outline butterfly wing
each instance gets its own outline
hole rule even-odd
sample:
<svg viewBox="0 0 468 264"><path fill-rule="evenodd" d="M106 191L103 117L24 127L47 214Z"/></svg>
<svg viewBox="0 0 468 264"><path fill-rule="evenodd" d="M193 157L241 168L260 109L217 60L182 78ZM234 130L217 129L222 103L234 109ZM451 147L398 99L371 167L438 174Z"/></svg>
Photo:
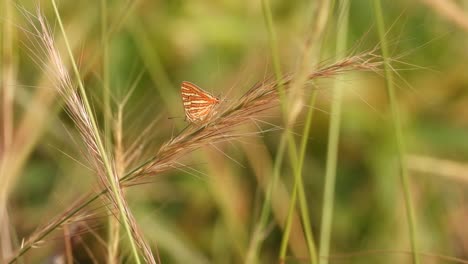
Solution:
<svg viewBox="0 0 468 264"><path fill-rule="evenodd" d="M219 103L219 99L213 96L199 87L192 83L188 82L183 82L181 86L181 94L184 107L185 113L187 120L193 123L198 123L203 121L210 115L214 114L213 110L215 106Z"/></svg>

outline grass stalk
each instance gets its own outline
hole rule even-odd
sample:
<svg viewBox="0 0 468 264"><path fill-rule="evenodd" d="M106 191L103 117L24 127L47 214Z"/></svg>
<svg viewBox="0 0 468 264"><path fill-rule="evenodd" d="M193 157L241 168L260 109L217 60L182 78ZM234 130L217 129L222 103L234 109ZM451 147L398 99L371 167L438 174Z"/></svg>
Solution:
<svg viewBox="0 0 468 264"><path fill-rule="evenodd" d="M275 75L277 80L280 80L282 76L282 71L279 57L279 53L277 43L277 38L276 33L274 29L272 14L270 6L268 0L262 0L262 9L265 21L268 31L270 49L271 51L274 70ZM287 102L285 96L284 87L281 82L278 88L279 95L281 102L281 106L284 111L287 106Z"/></svg>
<svg viewBox="0 0 468 264"><path fill-rule="evenodd" d="M319 264L328 264L328 259L330 244L331 230L333 215L335 183L337 166L339 139L341 118L342 94L343 85L341 75L334 82L333 91L333 95L330 118L326 165L326 171L325 176L321 226L320 237L319 256ZM349 9L349 0L343 0L339 2L339 6L337 24L337 29L336 50L335 57L337 58L346 50Z"/></svg>
<svg viewBox="0 0 468 264"><path fill-rule="evenodd" d="M292 218L296 202L296 195L299 195L299 204L303 225L311 262L314 263L317 261L317 255L315 249L315 243L313 239L312 230L310 226L310 220L305 192L303 187L302 172L303 163L305 156L305 152L307 144L307 136L310 130L312 116L315 102L316 94L312 93L310 100L310 107L308 112L299 154L299 162L296 162L296 158L290 155L292 165L295 176L294 188L291 195L290 206L280 249L280 260L285 259L289 235L291 230ZM311 65L309 58L314 51L317 58L321 45L315 43L320 43L320 39L325 28L328 17L328 10L330 2L325 0L319 2L317 6L313 21L313 26L314 30L306 43L306 47L297 79L292 85L292 96L297 95L297 91L302 87L307 79L308 65ZM262 1L264 8L263 8L269 31L272 50L273 58L277 57L276 46L276 39L271 20L271 11L266 3ZM287 135L289 149L293 149L292 153L296 153L294 140L290 140L291 136ZM295 118L293 113L286 118L288 128ZM278 77L279 59L273 59L276 74Z"/></svg>
<svg viewBox="0 0 468 264"><path fill-rule="evenodd" d="M2 79L2 108L3 120L2 146L7 150L12 141L13 133L13 115L14 79L14 53L13 44L14 27L12 7L11 8L12 3L9 1L3 1L4 19L2 34Z"/></svg>
<svg viewBox="0 0 468 264"><path fill-rule="evenodd" d="M141 262L138 253L135 240L134 239L130 225L130 220L127 214L128 210L125 206L124 198L120 190L120 184L117 177L115 177L107 152L106 152L102 141L100 137L100 133L89 102L87 97L86 92L79 73L77 65L74 59L72 51L68 42L68 40L55 0L51 0L56 17L62 34L64 39L68 54L70 58L74 73L75 73L78 84L79 91L82 97L83 102L91 123L91 127L95 136L95 140L105 169L109 184L115 200L119 212L131 246L131 250L135 263L140 264Z"/></svg>
<svg viewBox="0 0 468 264"><path fill-rule="evenodd" d="M309 108L306 118L306 124L302 133L303 137L301 143L299 158L299 162L292 162L294 175L295 175L293 192L291 193L290 207L280 248L280 261L285 260L287 248L292 221L292 215L296 202L296 196L299 195L299 203L304 230L311 263L317 263L317 257L316 248L310 224L310 220L305 192L303 185L302 171L308 135L310 131L311 122L313 114L316 95L315 90L310 97ZM292 86L292 94L297 96L299 90L305 83L307 79L307 74L314 59L309 58L319 58L321 46L321 40L328 18L328 11L330 4L329 0L324 0L316 3L315 11L313 16L312 23L313 31L307 39L304 54L303 54L298 76ZM293 115L291 120L296 119Z"/></svg>
<svg viewBox="0 0 468 264"><path fill-rule="evenodd" d="M116 120L114 125L115 137L115 147L114 154L116 162L115 168L116 172L119 177L125 174L125 156L123 144L122 140L123 138L123 105L119 105ZM120 242L120 224L115 217L110 216L108 222L109 222L108 235L108 263L119 263L118 258L118 250Z"/></svg>
<svg viewBox="0 0 468 264"><path fill-rule="evenodd" d="M1 60L0 73L0 96L1 102L0 119L2 123L0 129L0 152L1 150L0 159L0 225L2 225L2 221L8 217L7 208L8 199L11 191L14 185L15 179L18 175L11 172L10 165L14 159L13 143L14 129L14 92L16 73L15 42L15 26L13 10L11 1L5 0L0 5L2 8L1 16L3 21L1 31L0 56ZM2 245L6 251L12 245ZM8 254L7 252L3 253Z"/></svg>
<svg viewBox="0 0 468 264"><path fill-rule="evenodd" d="M412 203L406 162L405 157L405 152L404 141L401 122L395 92L392 70L390 66L390 60L387 42L385 34L385 25L380 0L374 0L374 11L377 24L377 28L380 40L382 53L384 62L384 68L387 91L391 110L392 124L394 131L397 148L397 155L399 166L399 172L402 185L404 198L409 229L410 235L409 233L412 252L413 263L418 264L420 263L418 253L418 247L416 235L417 234L416 227L415 215Z"/></svg>
<svg viewBox="0 0 468 264"><path fill-rule="evenodd" d="M108 150L111 145L110 139L112 138L111 133L111 102L110 85L109 64L110 66L109 51L108 29L107 8L107 0L101 0L101 30L102 52L102 56L103 88L103 116L104 124L103 128L104 132L105 146Z"/></svg>
<svg viewBox="0 0 468 264"><path fill-rule="evenodd" d="M267 185L265 196L260 213L260 216L252 238L251 244L247 255L246 262L247 264L252 263L258 263L258 258L264 238L265 234L264 234L269 218L271 212L272 200L273 191L275 190L278 182L281 170L281 166L284 158L284 154L286 149L286 136L283 132L276 154L274 162L273 171L271 179Z"/></svg>
<svg viewBox="0 0 468 264"><path fill-rule="evenodd" d="M63 231L64 235L63 240L64 238L64 247L65 263L70 264L74 263L73 262L72 244L71 239L72 236L71 235L70 229L68 225L64 225Z"/></svg>
<svg viewBox="0 0 468 264"><path fill-rule="evenodd" d="M2 19L0 34L0 98L1 102L0 119L0 194L0 245L1 255L0 260L4 261L12 255L13 251L13 245L15 241L15 231L10 228L10 214L7 209L9 197L19 175L12 168L11 164L15 162L15 158L16 152L14 148L15 129L14 114L15 87L16 83L17 56L15 32L16 34L15 19L11 1L2 1L0 15Z"/></svg>
<svg viewBox="0 0 468 264"><path fill-rule="evenodd" d="M294 206L293 206L296 202L297 193L299 193L299 204L301 211L301 216L305 234L310 234L310 236L306 236L306 241L308 246L310 257L310 263L314 264L317 263L317 256L315 243L310 222L310 216L306 199L304 188L299 188L302 183L302 171L304 162L305 154L307 147L308 137L311 127L314 110L311 106L308 110L306 118L306 123L304 127L303 134L301 141L299 156L299 163L296 170L294 170L295 180L292 194L291 195L290 207L284 233L284 237L289 238L291 230L291 226ZM280 248L280 260L284 260L286 255L287 243L288 239L283 239ZM310 105L314 105L317 93L313 93L310 98Z"/></svg>
<svg viewBox="0 0 468 264"><path fill-rule="evenodd" d="M112 136L111 133L111 126L110 122L111 118L111 106L110 85L109 64L110 66L109 53L108 29L107 8L107 0L101 0L101 28L102 56L103 88L103 112L104 128L103 126L104 133L105 145L106 149L110 149ZM114 216L110 215L108 219L107 263L118 263L117 257L119 245L120 224ZM116 166L117 168L119 163L117 157L118 153L115 154L117 162ZM116 168L117 175L121 175L120 170ZM121 129L120 125L115 129ZM117 121L121 121L120 117Z"/></svg>
<svg viewBox="0 0 468 264"><path fill-rule="evenodd" d="M286 126L285 131L285 137L287 140L287 144L289 156L295 175L295 189L299 187L300 201L300 209L301 217L303 221L305 236L307 242L307 246L312 263L315 263L316 255L315 245L311 228L310 227L310 220L308 212L300 167L298 166L297 157L297 150L296 143L290 130L290 123L287 108L288 102L285 95L284 87L280 81L282 77L282 72L279 59L276 34L274 29L271 9L267 0L262 0L262 9L269 35L270 46L276 79L277 79L280 85L278 85L278 90L282 112L284 116ZM292 217L296 203L295 196L292 196L290 203L290 208L285 227L285 231L283 235L283 244L287 244L290 233L292 221ZM280 252L279 256L280 260L284 259L286 250ZM272 186L276 185L272 182ZM283 155L282 153L278 155ZM274 159L279 161L279 159Z"/></svg>
<svg viewBox="0 0 468 264"><path fill-rule="evenodd" d="M273 174L267 185L265 196L257 225L252 238L249 252L246 259L246 263L257 263L264 237L264 233L268 222L271 210L271 198L280 174L282 164L287 144L286 143L287 135L288 131L285 131L282 135L274 162ZM276 38L276 34L273 28L273 22L270 8L267 0L262 0L262 9L268 32L270 48L272 56L273 65L276 78L278 80L282 74L281 67L278 56L277 57L278 51ZM279 85L278 89L281 105L285 104L284 86Z"/></svg>

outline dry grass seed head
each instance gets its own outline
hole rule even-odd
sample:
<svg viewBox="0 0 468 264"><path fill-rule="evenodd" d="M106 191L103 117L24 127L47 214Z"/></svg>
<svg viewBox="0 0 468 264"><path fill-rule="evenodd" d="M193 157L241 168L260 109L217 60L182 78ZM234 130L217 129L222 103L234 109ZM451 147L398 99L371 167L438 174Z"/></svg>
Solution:
<svg viewBox="0 0 468 264"><path fill-rule="evenodd" d="M163 145L161 147L153 159L147 161L144 167L126 179L126 183L137 184L137 181L146 176L155 175L168 170L179 167L178 158L201 147L236 138L236 136L233 132L235 128L242 124L252 121L261 113L279 104L278 91L279 85L282 85L287 92L295 76L291 74L286 76L281 80L270 79L255 85L249 90L239 99L233 101L229 104L223 101L217 106L217 113L207 119L201 124L191 124L187 127L178 135ZM310 73L306 78L309 82L319 78L326 78L331 77L352 71L377 71L383 63L380 57L374 54L374 50L364 53L348 57L330 65L322 67Z"/></svg>

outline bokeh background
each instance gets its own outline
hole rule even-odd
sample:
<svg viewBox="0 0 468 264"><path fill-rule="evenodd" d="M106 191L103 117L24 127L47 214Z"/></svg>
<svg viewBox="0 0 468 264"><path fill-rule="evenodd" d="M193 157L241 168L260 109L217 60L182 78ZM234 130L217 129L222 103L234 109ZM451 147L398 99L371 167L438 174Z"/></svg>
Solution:
<svg viewBox="0 0 468 264"><path fill-rule="evenodd" d="M82 77L101 127L107 122L114 126L119 103L129 94L123 113L123 140L127 147L149 127L150 131L138 149L151 154L186 126L179 88L182 81L191 81L213 94L232 100L238 98L254 84L274 75L268 30L260 1L107 1L104 12L100 1L62 1L58 5ZM468 230L465 225L468 220L468 2L435 0L405 1L383 1L384 17L394 70L397 98L401 116L412 199L416 215L417 235L423 263L450 263L439 255L468 260ZM11 181L1 228L3 257L10 256L35 229L63 211L72 202L96 187L97 179L83 155L83 144L72 121L63 110L63 102L54 90L43 69L45 62L41 48L31 35L31 26L25 19L25 11L34 13L38 5L51 26L63 57L68 58L50 1L2 1L1 11L2 54L1 59L2 98L13 90L12 111L8 112L8 101L2 99L2 161L9 160L1 176L10 175ZM126 197L143 235L154 250L158 249L164 263L244 263L264 199L265 184L271 177L275 158L284 125L281 112L277 109L257 123L266 132L214 146L208 146L179 161L190 168L153 176L148 183L126 189ZM343 97L329 263L411 263L409 232L398 167L397 152L383 72L355 72L341 78ZM308 138L303 174L311 224L315 238L319 241L327 151L333 79L302 88L305 106L292 127L298 143L303 136ZM319 1L275 1L270 1L280 63L284 72L295 72L302 57L308 36L314 33L314 9ZM347 49L343 57L371 49L379 44L372 1L351 1L348 25L339 25L336 8L330 8L318 56L310 58L311 63L327 64L334 61L337 28L348 26ZM97 215L87 220L88 231L73 233L72 222L73 257L77 263L105 262L107 222L105 206L97 204L86 210ZM260 253L259 263L276 263L293 181L291 166L286 158L281 170L281 187L272 200L275 208ZM61 228L46 238L40 247L30 250L23 259L25 263L51 263L53 258L64 254L64 229ZM301 222L296 218L285 263L309 263L307 249L300 231ZM302 135L307 107L315 107L310 135ZM112 113L106 113L102 87L108 83ZM121 263L132 263L124 237L120 251ZM306 105L314 90L318 96L315 106ZM107 63L102 49L107 41ZM8 140L16 142L13 147L7 148ZM103 28L103 15L108 19ZM240 127L240 133L250 130Z"/></svg>

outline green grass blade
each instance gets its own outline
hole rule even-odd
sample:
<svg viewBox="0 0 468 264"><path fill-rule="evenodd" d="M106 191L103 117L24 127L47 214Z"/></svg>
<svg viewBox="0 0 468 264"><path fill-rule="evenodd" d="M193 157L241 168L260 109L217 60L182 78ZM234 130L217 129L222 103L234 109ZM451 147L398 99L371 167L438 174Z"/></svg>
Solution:
<svg viewBox="0 0 468 264"><path fill-rule="evenodd" d="M108 149L110 148L112 135L111 134L111 104L110 85L109 64L110 66L109 53L109 45L107 31L108 31L107 10L107 0L101 0L101 28L102 54L103 90L103 111L104 127L103 125L105 143L105 147Z"/></svg>
<svg viewBox="0 0 468 264"><path fill-rule="evenodd" d="M328 143L325 180L324 187L324 193L322 211L321 229L320 233L319 262L321 264L328 264L328 259L330 243L331 229L333 217L334 199L334 194L336 174L338 154L338 150L341 118L342 96L342 79L338 76L334 84L333 91L333 95L330 118ZM336 58L345 51L347 45L346 43L348 26L349 6L349 1L345 0L340 1L338 18L337 23Z"/></svg>
<svg viewBox="0 0 468 264"><path fill-rule="evenodd" d="M392 123L395 135L395 139L397 147L397 153L399 165L399 172L402 184L404 198L407 215L407 219L409 227L413 261L416 264L420 263L418 254L418 250L416 234L416 224L414 211L412 203L407 168L404 154L405 152L403 135L395 91L393 79L393 72L389 65L390 60L387 42L385 34L385 28L383 15L380 0L374 0L374 9L381 46L382 53L384 61L385 78L391 111L392 119Z"/></svg>
<svg viewBox="0 0 468 264"><path fill-rule="evenodd" d="M1 61L0 70L0 108L0 148L1 152L0 157L0 223L7 211L7 204L11 190L14 186L16 179L16 175L7 170L7 166L12 162L8 161L14 152L12 149L14 133L14 99L16 67L15 32L15 26L13 8L13 3L10 1L3 1L0 4L3 10L0 10L0 15L2 19L0 35L0 57Z"/></svg>
<svg viewBox="0 0 468 264"><path fill-rule="evenodd" d="M292 221L292 217L296 203L297 192L299 195L299 207L304 229L305 236L309 253L309 257L312 263L316 263L316 249L310 224L310 220L302 177L302 169L301 160L298 161L297 149L295 141L290 131L288 118L287 103L284 87L280 84L279 91L282 111L285 118L286 127L285 136L287 140L288 152L295 176L294 179L294 188L291 196L290 207L286 221L285 228L283 235L282 244L279 257L281 262L285 257L287 246L290 234ZM279 83L281 83L282 73L280 65L275 31L273 25L272 13L268 1L264 0L262 3L262 8L265 20L268 30L273 63L276 77ZM301 153L306 151L304 146L304 150Z"/></svg>
<svg viewBox="0 0 468 264"><path fill-rule="evenodd" d="M299 163L297 171L295 173L298 184L299 199L299 203L301 210L302 221L303 223L310 255L310 263L314 264L317 263L317 255L315 242L313 236L312 229L310 223L310 215L308 211L308 207L304 188L299 185L302 185L302 174L305 157L309 135L312 123L313 114L315 109L309 106L306 118L306 124L305 124L301 141L299 157ZM314 91L310 98L309 105L315 105L317 95Z"/></svg>
<svg viewBox="0 0 468 264"><path fill-rule="evenodd" d="M104 123L103 125L105 145L106 149L110 149L111 145L112 133L111 125L112 127L110 80L109 67L110 63L109 52L108 19L107 20L108 14L107 0L101 0L101 32L102 58L103 98L103 115ZM117 263L118 257L118 251L120 238L119 234L120 228L120 222L111 214L108 218L108 226L107 233L108 231L107 250L107 263Z"/></svg>
<svg viewBox="0 0 468 264"><path fill-rule="evenodd" d="M279 178L287 142L286 136L283 132L277 151L274 162L273 173L271 178L267 186L265 196L260 214L260 216L252 237L250 246L245 263L258 263L258 258L264 238L264 234L269 218L271 211L272 201L271 203L273 192L276 188Z"/></svg>

